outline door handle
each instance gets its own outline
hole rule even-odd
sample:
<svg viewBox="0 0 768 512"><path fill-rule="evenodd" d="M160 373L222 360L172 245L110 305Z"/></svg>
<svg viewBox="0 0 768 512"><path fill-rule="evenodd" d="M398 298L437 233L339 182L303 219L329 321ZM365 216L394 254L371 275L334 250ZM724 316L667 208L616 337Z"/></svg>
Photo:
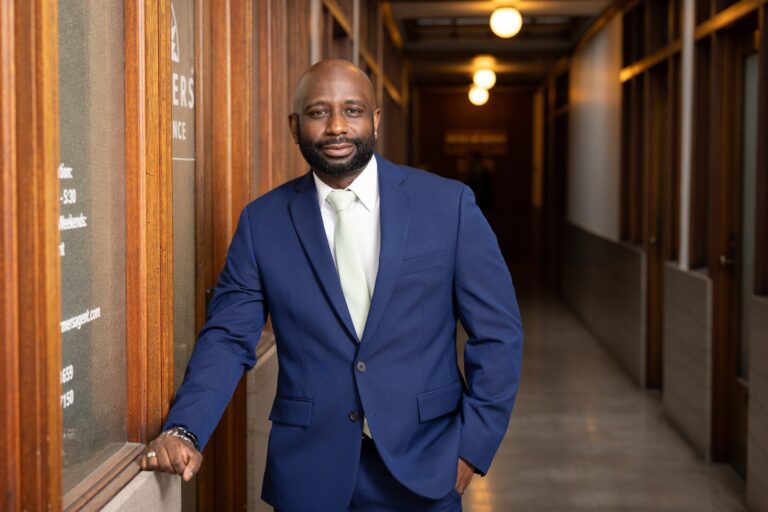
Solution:
<svg viewBox="0 0 768 512"><path fill-rule="evenodd" d="M724 254L721 254L719 260L720 266L724 268L729 268L733 266L733 259Z"/></svg>

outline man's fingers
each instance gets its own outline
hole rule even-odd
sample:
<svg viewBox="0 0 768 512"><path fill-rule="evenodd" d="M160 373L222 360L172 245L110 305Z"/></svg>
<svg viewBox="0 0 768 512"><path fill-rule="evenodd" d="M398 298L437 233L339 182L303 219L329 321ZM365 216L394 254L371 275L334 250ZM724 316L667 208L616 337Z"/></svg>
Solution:
<svg viewBox="0 0 768 512"><path fill-rule="evenodd" d="M147 448L147 449L143 454L141 458L141 468L144 470L157 470L157 459L155 450L153 447L153 443L150 443ZM153 456L147 456L151 454Z"/></svg>
<svg viewBox="0 0 768 512"><path fill-rule="evenodd" d="M171 459L165 446L159 446L157 450L157 465L159 470L168 473L173 473L173 469L171 463Z"/></svg>
<svg viewBox="0 0 768 512"><path fill-rule="evenodd" d="M199 452L195 451L190 454L189 461L186 466L183 473L183 479L188 482L198 471L201 465L203 457Z"/></svg>
<svg viewBox="0 0 768 512"><path fill-rule="evenodd" d="M187 482L196 474L200 467L202 460L202 455L188 443L168 436L161 436L150 443L141 457L140 464L143 470L162 471L168 473L182 475ZM155 457L146 457L153 454Z"/></svg>
<svg viewBox="0 0 768 512"><path fill-rule="evenodd" d="M187 451L185 446L184 448L176 447L176 449L169 451L169 456L172 468L174 474L182 475L186 465L186 461L188 457L185 452Z"/></svg>

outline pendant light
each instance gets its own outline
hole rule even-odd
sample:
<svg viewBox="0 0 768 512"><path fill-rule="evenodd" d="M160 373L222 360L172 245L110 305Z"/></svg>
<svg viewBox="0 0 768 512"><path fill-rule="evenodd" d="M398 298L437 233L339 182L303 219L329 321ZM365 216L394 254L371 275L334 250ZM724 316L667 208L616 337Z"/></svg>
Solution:
<svg viewBox="0 0 768 512"><path fill-rule="evenodd" d="M500 7L493 11L490 20L490 25L493 33L502 38L510 38L516 35L521 29L523 20L519 11L513 7Z"/></svg>

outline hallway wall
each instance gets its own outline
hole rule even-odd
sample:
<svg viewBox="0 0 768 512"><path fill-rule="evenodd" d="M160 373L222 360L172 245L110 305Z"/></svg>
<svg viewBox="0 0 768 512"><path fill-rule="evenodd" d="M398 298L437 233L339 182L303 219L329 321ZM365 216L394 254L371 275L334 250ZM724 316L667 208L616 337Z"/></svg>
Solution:
<svg viewBox="0 0 768 512"><path fill-rule="evenodd" d="M711 446L712 382L711 316L712 300L712 287L710 278L699 272L682 270L676 263L668 263L665 268L664 278L663 383L662 401L664 410L670 420L702 457L709 459Z"/></svg>
<svg viewBox="0 0 768 512"><path fill-rule="evenodd" d="M728 148L729 138L703 122L711 117L715 125L739 118L740 96L724 86L725 78L742 56L727 54L716 42L747 40L754 29L768 21L768 6L755 7L739 2L745 10L739 23L728 17L728 6L713 1L711 13L701 7L711 2L691 0L659 10L661 3L639 2L614 17L579 45L567 68L569 81L567 202L563 236L561 292L570 306L638 384L653 386L654 379L644 377L657 367L655 327L661 322L661 405L668 420L702 458L726 462L738 470L740 444L737 406L722 408L723 396L735 404L731 389L748 389L746 499L750 511L768 512L768 286L765 279L748 278L755 290L738 298L749 319L741 342L748 345L749 373L733 375L729 358L738 351L738 332L724 335L716 307L726 292L722 259L728 257L728 234L717 230L728 222L727 189L718 177L741 180L743 163L711 159ZM759 53L764 85L768 69L768 37L763 33L750 49ZM752 107L763 120L755 139L764 140L768 88L762 87L759 105ZM766 206L756 214L757 221L737 228L753 230L757 239L765 234ZM757 149L757 173L766 182L766 149ZM682 141L690 122L706 127L693 134L693 150ZM723 23L704 37L699 33L710 16ZM764 249L751 249L756 263L767 269ZM750 185L744 188L763 202L766 189ZM652 62L665 45L673 55ZM661 276L649 271L660 267L653 262L662 262ZM659 284L664 292L659 297L652 290ZM734 268L741 273L744 262L739 260ZM694 104L693 112L680 106Z"/></svg>
<svg viewBox="0 0 768 512"><path fill-rule="evenodd" d="M747 501L750 509L759 512L768 512L768 334L768 298L753 296L748 305L750 309L750 362L749 376L750 388L748 436L747 489Z"/></svg>
<svg viewBox="0 0 768 512"><path fill-rule="evenodd" d="M612 18L599 32L574 54L569 71L569 128L566 223L562 256L562 292L568 303L638 384L644 384L645 363L644 304L644 253L637 248L620 242L619 209L621 177L621 85L619 78L622 62L622 19L620 15Z"/></svg>
<svg viewBox="0 0 768 512"><path fill-rule="evenodd" d="M616 241L620 239L619 227L621 124L621 85L618 78L622 62L622 16L615 16L598 34L573 56L570 73L570 90L569 99L570 117L567 218L571 222L590 232Z"/></svg>
<svg viewBox="0 0 768 512"><path fill-rule="evenodd" d="M643 326L642 322L644 298L642 277L645 258L640 250L630 245L617 243L591 233L573 224L568 224L565 229L562 277L562 293L566 301L604 346L639 385L643 385L645 362L644 358L645 350Z"/></svg>

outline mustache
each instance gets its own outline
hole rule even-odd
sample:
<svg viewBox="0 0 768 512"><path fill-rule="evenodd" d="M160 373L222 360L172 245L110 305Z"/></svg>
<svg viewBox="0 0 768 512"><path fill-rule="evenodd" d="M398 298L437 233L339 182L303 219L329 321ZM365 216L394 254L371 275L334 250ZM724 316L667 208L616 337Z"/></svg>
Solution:
<svg viewBox="0 0 768 512"><path fill-rule="evenodd" d="M315 147L318 149L322 149L327 146L332 145L347 144L351 144L357 146L360 144L361 140L357 138L341 137L336 137L338 138L328 139L315 143Z"/></svg>

